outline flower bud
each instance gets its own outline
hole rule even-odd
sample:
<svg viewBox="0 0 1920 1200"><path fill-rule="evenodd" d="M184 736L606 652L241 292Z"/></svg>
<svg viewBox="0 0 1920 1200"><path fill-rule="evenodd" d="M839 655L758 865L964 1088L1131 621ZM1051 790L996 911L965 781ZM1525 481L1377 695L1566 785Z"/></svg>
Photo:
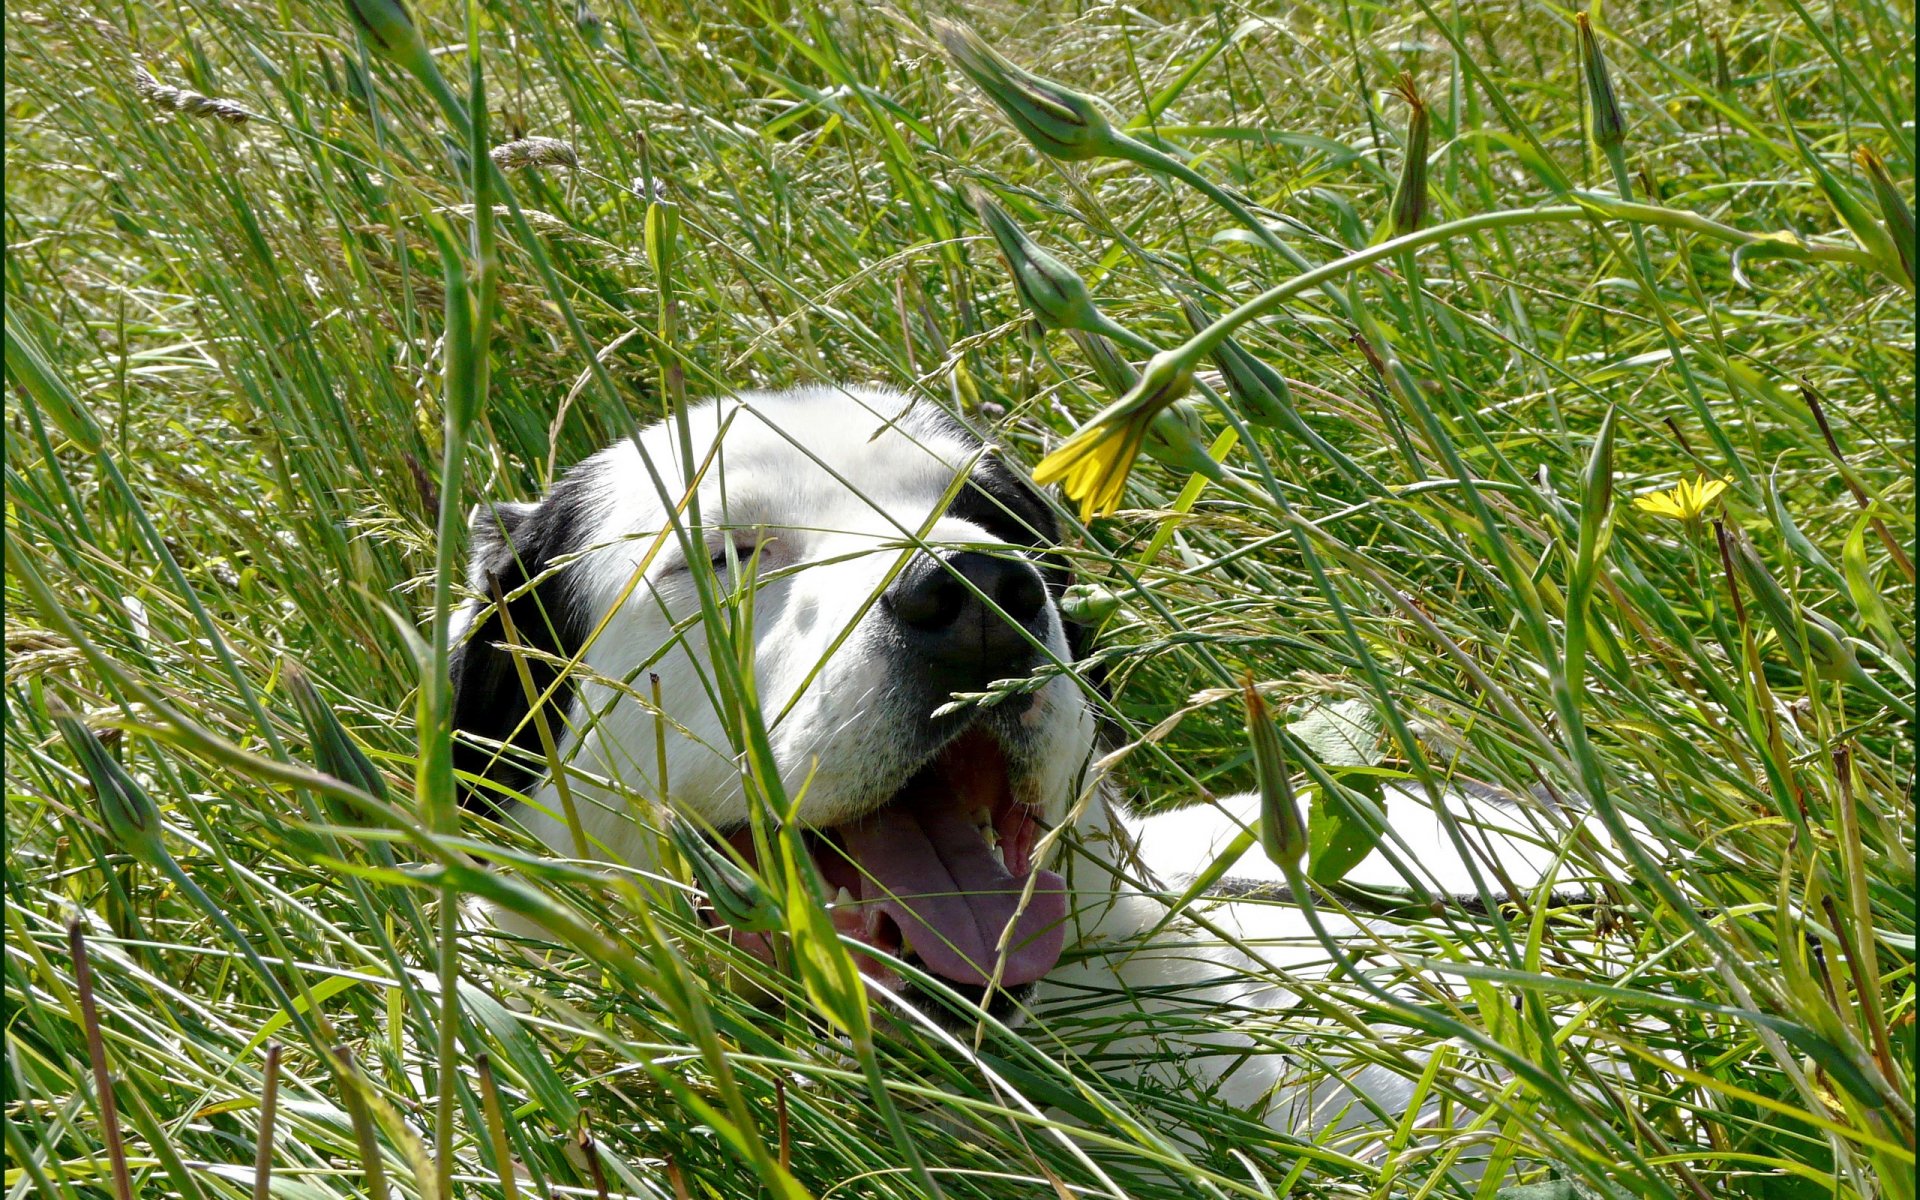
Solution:
<svg viewBox="0 0 1920 1200"><path fill-rule="evenodd" d="M161 815L150 797L111 756L93 731L70 714L54 713L54 722L91 784L99 805L101 821L116 846L143 865L159 869L171 859L161 837Z"/></svg>
<svg viewBox="0 0 1920 1200"><path fill-rule="evenodd" d="M1190 400L1179 400L1167 406L1153 417L1148 425L1142 449L1150 458L1174 470L1200 474L1217 482L1225 478L1222 466L1209 454L1210 437L1196 405Z"/></svg>
<svg viewBox="0 0 1920 1200"><path fill-rule="evenodd" d="M1013 283L1022 302L1046 328L1093 331L1107 326L1095 307L1085 282L1072 270L1032 241L983 190L969 187L969 200L992 235L1012 271Z"/></svg>
<svg viewBox="0 0 1920 1200"><path fill-rule="evenodd" d="M102 429L60 376L55 372L37 339L19 318L16 308L9 303L5 313L5 340L4 357L6 374L76 447L89 454L99 453L105 441Z"/></svg>
<svg viewBox="0 0 1920 1200"><path fill-rule="evenodd" d="M367 793L378 800L386 801L388 793L385 779L364 752L350 738L334 712L302 670L289 661L282 672L282 680L302 719L316 764L322 771Z"/></svg>
<svg viewBox="0 0 1920 1200"><path fill-rule="evenodd" d="M1625 142L1626 120L1616 97L1608 66L1586 13L1576 13L1578 55L1585 82L1590 118L1590 129L1593 142L1603 149L1619 147Z"/></svg>
<svg viewBox="0 0 1920 1200"><path fill-rule="evenodd" d="M1223 338L1209 357L1220 372L1229 396L1237 403L1242 419L1256 426L1291 426L1296 422L1290 388L1282 375L1247 351L1232 338ZM1188 324L1197 335L1212 323L1202 308L1190 298L1182 298L1181 307Z"/></svg>
<svg viewBox="0 0 1920 1200"><path fill-rule="evenodd" d="M392 59L417 75L420 62L430 63L426 46L411 15L402 0L347 0L347 8L368 47L376 52Z"/></svg>
<svg viewBox="0 0 1920 1200"><path fill-rule="evenodd" d="M1111 154L1118 139L1105 118L1088 97L1026 71L1007 60L969 28L943 20L934 21L934 32L954 62L1005 114L1011 123L1043 153L1062 160L1079 161Z"/></svg>
<svg viewBox="0 0 1920 1200"><path fill-rule="evenodd" d="M1857 682L1865 675L1852 649L1846 645L1844 632L1830 620L1799 605L1777 582L1746 538L1733 531L1733 557L1741 577L1774 628L1783 650L1796 667L1809 674L1838 681ZM1801 653L1803 628L1807 654Z"/></svg>
<svg viewBox="0 0 1920 1200"><path fill-rule="evenodd" d="M675 818L668 821L668 840L686 863L693 880L722 923L742 932L767 932L784 926L780 910L757 877L736 864L725 850L716 846L701 832L682 820Z"/></svg>
<svg viewBox="0 0 1920 1200"><path fill-rule="evenodd" d="M1730 57L1723 36L1717 28L1709 32L1712 49L1714 86L1722 96L1731 96L1734 90L1734 85L1730 67Z"/></svg>
<svg viewBox="0 0 1920 1200"><path fill-rule="evenodd" d="M1901 266L1910 285L1915 279L1915 227L1912 213L1878 153L1868 146L1861 146L1855 150L1855 159L1867 173L1885 224L1898 254Z"/></svg>
<svg viewBox="0 0 1920 1200"><path fill-rule="evenodd" d="M1114 396L1123 396L1132 389L1138 378L1138 373L1110 339L1100 334L1069 329L1068 335L1084 353L1103 387Z"/></svg>
<svg viewBox="0 0 1920 1200"><path fill-rule="evenodd" d="M1249 676L1243 686L1246 722L1261 801L1260 842L1269 859L1291 875L1296 874L1308 848L1307 831L1292 789L1287 761L1277 726Z"/></svg>
<svg viewBox="0 0 1920 1200"><path fill-rule="evenodd" d="M1059 604L1061 614L1069 620L1083 625L1098 626L1116 613L1121 605L1120 597L1108 588L1092 584L1076 584L1067 588L1062 595Z"/></svg>
<svg viewBox="0 0 1920 1200"><path fill-rule="evenodd" d="M1430 115L1428 107L1416 88L1411 73L1402 73L1396 88L1411 107L1403 162L1390 207L1388 237L1393 238L1416 232L1424 225L1428 206L1428 158Z"/></svg>

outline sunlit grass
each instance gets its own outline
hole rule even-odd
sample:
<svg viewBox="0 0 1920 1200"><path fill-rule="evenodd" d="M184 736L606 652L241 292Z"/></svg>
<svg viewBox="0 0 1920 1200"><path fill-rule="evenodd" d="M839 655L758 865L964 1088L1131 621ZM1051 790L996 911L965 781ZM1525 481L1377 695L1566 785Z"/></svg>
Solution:
<svg viewBox="0 0 1920 1200"><path fill-rule="evenodd" d="M971 71L949 64L929 14L854 6L426 5L411 15L430 57L364 44L346 4L8 8L7 1130L9 1195L117 1196L115 1142L133 1195L253 1195L269 1043L279 1043L269 1165L275 1195L924 1195L929 1177L952 1196L1477 1196L1536 1182L1650 1197L1913 1195L1913 16L1892 6L1633 7L1596 14L1584 64L1572 12L1550 6L978 9ZM1347 980L1273 1011L1172 1011L1167 1032L1230 1029L1292 1053L1303 1078L1357 1053L1463 1102L1417 1132L1389 1112L1313 1147L1187 1091L1116 1081L1113 1018L1065 1003L1016 1035L985 1021L977 1043L882 1018L865 1054L818 1014L824 977L786 976L701 934L685 879L594 876L481 818L424 805L419 683L433 674L430 620L456 561L435 533L477 500L519 498L679 396L842 379L882 381L966 414L1028 466L1080 445L1068 551L1097 594L1112 740L1127 794L1158 808L1255 786L1243 681L1279 713L1357 698L1379 728L1378 765L1417 782L1463 778L1595 808L1654 831L1645 859L1569 844L1561 889L1591 887L1600 905L1428 916L1397 947L1347 946L1412 1013ZM974 185L1086 292L1069 319L1035 309L968 197ZM449 895L478 895L554 932L556 952L454 921ZM1405 71L1430 123L1425 177L1406 169ZM998 78L1074 94L1025 110L979 90ZM1589 106L1591 69L1604 69L1621 118ZM1458 1155L1489 1157L1485 1184L1447 1173ZM1442 1019L1472 1034L1430 1060ZM1156 402L1188 370L1191 410ZM1495 1070L1504 1057L1551 1067L1545 1079ZM1083 155L1061 121L1106 131Z"/></svg>

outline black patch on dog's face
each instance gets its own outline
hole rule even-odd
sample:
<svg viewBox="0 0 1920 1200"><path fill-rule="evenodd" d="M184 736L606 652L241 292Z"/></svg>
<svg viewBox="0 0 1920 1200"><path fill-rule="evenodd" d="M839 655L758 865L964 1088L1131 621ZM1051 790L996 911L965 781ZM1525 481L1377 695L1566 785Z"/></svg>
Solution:
<svg viewBox="0 0 1920 1200"><path fill-rule="evenodd" d="M1065 555L1058 551L1059 525L1053 511L1033 485L1018 476L997 456L982 457L948 508L948 515L977 525L991 535L1008 543L1040 550L1036 563L1056 606L1072 580L1071 569ZM1059 614L1072 662L1082 660L1092 649L1092 629L1067 618L1063 612Z"/></svg>
<svg viewBox="0 0 1920 1200"><path fill-rule="evenodd" d="M556 743L562 742L574 692L555 667L534 654L522 656L534 697L554 689L543 713L529 721L529 689L507 644L565 658L577 652L588 632L587 617L571 599L564 568L530 588L525 585L546 573L556 558L578 549L587 501L581 481L569 476L556 483L547 498L538 504L483 505L475 509L471 520L469 582L486 607L463 643L453 649L450 666L454 730L509 745L501 752L456 736L453 747L454 769L526 794L544 772L538 721L544 717ZM494 789L465 784L459 791L462 805L498 817L504 801Z"/></svg>

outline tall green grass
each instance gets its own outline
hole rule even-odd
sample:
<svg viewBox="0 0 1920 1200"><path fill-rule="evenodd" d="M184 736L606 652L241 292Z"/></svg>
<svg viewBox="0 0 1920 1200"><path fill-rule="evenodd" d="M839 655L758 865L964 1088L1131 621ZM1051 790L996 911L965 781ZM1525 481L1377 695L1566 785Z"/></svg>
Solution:
<svg viewBox="0 0 1920 1200"><path fill-rule="evenodd" d="M436 1195L1475 1196L1913 1196L1913 13L1898 6L1771 4L1741 11L1623 4L1590 22L1625 124L1591 108L1572 11L1546 4L912 8L779 3L428 5L412 14L433 67L362 3L188 6L131 4L7 10L7 1137L9 1195ZM1169 1013L1169 1033L1229 1027L1292 1052L1305 1079L1329 1056L1369 1055L1438 1095L1497 1099L1307 1145L1201 1096L1108 1078L1110 1025L1067 1008L966 1040L888 1023L849 1050L795 980L708 944L676 880L602 881L482 819L452 815L433 688L456 518L475 500L533 496L564 466L684 398L750 386L875 379L968 414L1030 465L1127 390L1149 356L1273 288L1232 330L1246 380L1209 373L1131 473L1122 508L1069 538L1100 628L1120 780L1143 804L1175 806L1255 785L1241 681L1282 711L1353 700L1381 732L1371 760L1422 785L1459 777L1591 805L1656 832L1646 859L1569 842L1561 887L1591 886L1600 904L1437 914L1365 959L1370 980L1307 985L1291 1009ZM932 38L938 16L965 15L1003 55L1087 95L1148 154L1065 162L1039 155ZM1027 311L967 194L975 187L1085 284L1125 350ZM547 918L566 945L541 955L459 927L451 898L472 893ZM1423 220L1406 205L1403 73L1430 113ZM1697 515L1632 503L1704 478L1728 483ZM1365 782L1292 744L1301 786ZM1448 1174L1462 1154L1491 1160L1480 1182Z"/></svg>

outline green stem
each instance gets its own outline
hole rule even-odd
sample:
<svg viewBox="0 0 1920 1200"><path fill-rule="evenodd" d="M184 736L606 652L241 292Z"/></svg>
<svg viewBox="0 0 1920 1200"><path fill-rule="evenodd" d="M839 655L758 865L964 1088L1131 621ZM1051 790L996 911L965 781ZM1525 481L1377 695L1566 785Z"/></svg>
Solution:
<svg viewBox="0 0 1920 1200"><path fill-rule="evenodd" d="M1731 468L1745 492L1750 496L1757 494L1757 486L1739 454L1712 413L1690 367L1677 334L1677 328L1660 297L1644 230L1644 216L1661 211L1650 206L1632 205L1635 210L1644 210L1641 219L1630 220L1629 227L1635 250L1641 289L1658 320L1663 340L1696 416ZM1632 184L1623 147L1616 144L1604 147L1621 203L1632 204Z"/></svg>

